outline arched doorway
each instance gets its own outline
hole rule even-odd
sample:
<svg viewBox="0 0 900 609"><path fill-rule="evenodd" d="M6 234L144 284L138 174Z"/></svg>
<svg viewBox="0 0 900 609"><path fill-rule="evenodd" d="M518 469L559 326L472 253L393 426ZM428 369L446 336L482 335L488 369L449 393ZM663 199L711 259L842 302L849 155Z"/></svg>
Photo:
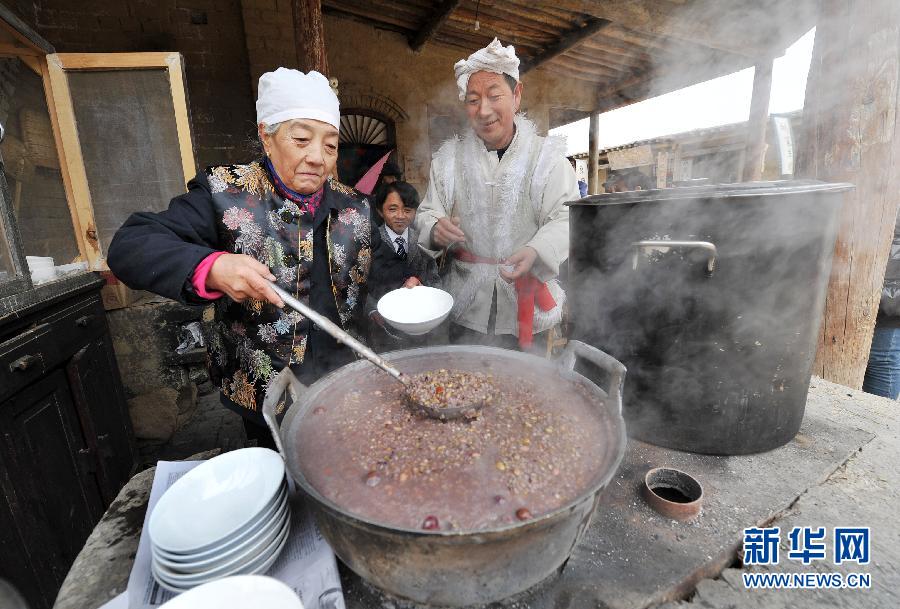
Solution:
<svg viewBox="0 0 900 609"><path fill-rule="evenodd" d="M393 119L374 110L361 108L342 109L339 133L339 154L337 168L340 181L352 186L386 153L396 148L395 127Z"/></svg>

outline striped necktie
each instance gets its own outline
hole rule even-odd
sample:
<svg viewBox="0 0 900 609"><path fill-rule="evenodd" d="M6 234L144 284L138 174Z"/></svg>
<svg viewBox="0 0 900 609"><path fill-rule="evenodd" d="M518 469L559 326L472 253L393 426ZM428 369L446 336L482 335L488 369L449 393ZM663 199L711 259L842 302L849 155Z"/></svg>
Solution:
<svg viewBox="0 0 900 609"><path fill-rule="evenodd" d="M396 251L398 256L403 260L407 259L408 255L404 245L404 241L403 237L399 236L394 240L397 245Z"/></svg>

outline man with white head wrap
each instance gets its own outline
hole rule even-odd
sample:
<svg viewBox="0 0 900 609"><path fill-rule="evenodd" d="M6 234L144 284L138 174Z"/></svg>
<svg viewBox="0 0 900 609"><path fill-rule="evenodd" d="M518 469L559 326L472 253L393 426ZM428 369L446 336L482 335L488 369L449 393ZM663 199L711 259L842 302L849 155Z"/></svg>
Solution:
<svg viewBox="0 0 900 609"><path fill-rule="evenodd" d="M260 411L265 390L275 373L287 365L306 384L354 358L351 352L297 313L286 308L267 282L271 281L347 330L358 333L371 255L368 199L331 178L338 156L339 101L324 75L281 68L260 77L257 104L257 131L266 155L250 163L209 167L189 182L187 193L174 198L166 212L133 214L115 236L108 253L108 264L117 277L132 288L148 290L188 304L216 303L216 331L208 340L212 379L220 386L222 403L243 415L248 435L263 445L274 446L264 426Z"/></svg>
<svg viewBox="0 0 900 609"><path fill-rule="evenodd" d="M533 335L549 329L560 321L565 294L555 280L561 263L568 258L568 212L564 202L579 199L578 181L565 155L564 139L538 136L532 122L519 113L522 92L514 46L504 47L497 39L454 66L460 101L464 102L471 130L444 143L432 159L429 186L416 220L422 246L432 249L446 248L452 261L446 287L456 299L451 316L451 342L531 348Z"/></svg>

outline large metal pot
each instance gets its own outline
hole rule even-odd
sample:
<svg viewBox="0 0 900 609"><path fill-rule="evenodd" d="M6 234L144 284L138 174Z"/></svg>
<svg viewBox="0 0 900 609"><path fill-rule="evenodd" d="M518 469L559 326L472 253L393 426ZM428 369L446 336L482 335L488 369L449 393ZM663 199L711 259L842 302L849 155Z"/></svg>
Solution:
<svg viewBox="0 0 900 609"><path fill-rule="evenodd" d="M768 450L788 442L799 431L820 329L842 196L852 185L797 181L678 188L593 196L570 204L571 246L570 271L573 336L605 350L629 367L624 410L630 436L680 450L718 454L742 454Z"/></svg>
<svg viewBox="0 0 900 609"><path fill-rule="evenodd" d="M582 494L558 510L526 522L474 532L430 531L390 527L353 515L321 495L307 480L295 440L317 404L335 404L331 397L342 387L352 387L380 376L385 386L396 382L364 360L347 365L306 388L298 383L288 369L275 378L262 410L293 479L308 496L322 532L339 558L357 574L389 594L426 604L456 607L493 602L517 594L541 582L562 566L586 529L603 488L609 483L624 455L626 438L621 411L621 389L625 375L624 365L597 349L572 340L557 362L513 351L479 346L442 346L393 352L384 356L399 369L410 374L441 368L475 371L490 370L492 374L532 379L562 387L577 385L587 395L603 425L604 436L596 439L604 448L599 477ZM579 357L605 373L607 380L605 392L573 369ZM293 400L279 426L275 414L275 407L287 388Z"/></svg>

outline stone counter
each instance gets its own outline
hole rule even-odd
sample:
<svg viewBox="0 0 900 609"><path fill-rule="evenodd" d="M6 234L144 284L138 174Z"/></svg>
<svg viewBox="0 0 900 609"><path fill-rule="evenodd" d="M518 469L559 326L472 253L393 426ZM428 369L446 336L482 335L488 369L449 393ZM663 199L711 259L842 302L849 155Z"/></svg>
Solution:
<svg viewBox="0 0 900 609"><path fill-rule="evenodd" d="M680 604L693 593L698 607L739 607L758 603L750 594L768 599L761 606L817 607L829 602L841 606L879 606L900 584L900 544L889 544L898 540L894 513L900 480L898 471L900 415L897 403L814 378L801 431L787 446L759 455L724 457L689 454L630 440L625 460L607 490L589 529L561 575L513 604L522 609L581 609L587 607L625 608ZM873 585L870 591L748 591L739 586L741 569L733 569L744 527L772 523L788 531L792 522L806 526L858 525L873 527ZM99 524L76 561L57 598L56 609L94 609L126 589L154 471L149 469L130 481ZM692 474L705 486L704 512L692 523L677 523L654 513L638 495L636 483L653 466L672 466ZM395 599L387 599L344 568L344 587L348 609L404 606Z"/></svg>

